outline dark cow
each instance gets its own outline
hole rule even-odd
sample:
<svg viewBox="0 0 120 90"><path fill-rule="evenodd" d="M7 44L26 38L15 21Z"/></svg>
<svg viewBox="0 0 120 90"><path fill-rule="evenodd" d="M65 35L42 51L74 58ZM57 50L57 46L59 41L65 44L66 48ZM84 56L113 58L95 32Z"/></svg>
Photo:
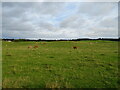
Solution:
<svg viewBox="0 0 120 90"><path fill-rule="evenodd" d="M73 46L73 49L77 49L79 47Z"/></svg>

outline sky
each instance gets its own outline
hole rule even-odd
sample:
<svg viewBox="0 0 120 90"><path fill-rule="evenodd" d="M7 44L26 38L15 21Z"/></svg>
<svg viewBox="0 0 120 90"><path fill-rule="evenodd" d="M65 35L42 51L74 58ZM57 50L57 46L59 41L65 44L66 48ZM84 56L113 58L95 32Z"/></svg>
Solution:
<svg viewBox="0 0 120 90"><path fill-rule="evenodd" d="M2 5L2 37L5 38L22 38L26 39L30 38L35 39L64 39L83 38L117 38L118 36L118 3L116 2L3 2Z"/></svg>

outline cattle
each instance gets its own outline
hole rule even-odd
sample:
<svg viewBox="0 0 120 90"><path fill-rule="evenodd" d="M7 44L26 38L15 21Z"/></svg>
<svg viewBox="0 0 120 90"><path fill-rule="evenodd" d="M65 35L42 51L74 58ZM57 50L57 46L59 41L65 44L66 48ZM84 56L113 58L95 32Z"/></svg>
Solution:
<svg viewBox="0 0 120 90"><path fill-rule="evenodd" d="M73 46L73 49L77 49L79 47Z"/></svg>
<svg viewBox="0 0 120 90"><path fill-rule="evenodd" d="M32 48L32 46L28 46L28 48Z"/></svg>
<svg viewBox="0 0 120 90"><path fill-rule="evenodd" d="M38 48L40 46L34 46L34 48Z"/></svg>
<svg viewBox="0 0 120 90"><path fill-rule="evenodd" d="M36 48L40 47L36 45L34 46L28 46L28 48Z"/></svg>

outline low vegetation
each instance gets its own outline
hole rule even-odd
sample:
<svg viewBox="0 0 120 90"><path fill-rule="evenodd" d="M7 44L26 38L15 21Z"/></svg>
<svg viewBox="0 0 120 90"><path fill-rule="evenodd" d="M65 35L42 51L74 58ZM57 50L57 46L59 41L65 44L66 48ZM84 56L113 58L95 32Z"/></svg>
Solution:
<svg viewBox="0 0 120 90"><path fill-rule="evenodd" d="M3 62L2 61L3 67L3 88L117 88L118 86L118 42L116 41L103 41L98 40L94 41L65 41L45 42L11 42L3 41L3 50L2 54Z"/></svg>

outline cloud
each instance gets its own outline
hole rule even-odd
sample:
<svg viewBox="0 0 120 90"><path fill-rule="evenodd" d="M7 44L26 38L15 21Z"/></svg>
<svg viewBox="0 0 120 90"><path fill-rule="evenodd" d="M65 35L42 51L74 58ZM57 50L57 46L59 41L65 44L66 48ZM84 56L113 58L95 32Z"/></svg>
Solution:
<svg viewBox="0 0 120 90"><path fill-rule="evenodd" d="M86 2L84 3L85 2L81 3L81 6L80 4L78 12L89 16L89 15L92 16L98 16L96 17L101 16L102 16L110 14L111 12L114 8L115 6L116 8L117 3L114 3L102 2L97 3L99 2Z"/></svg>
<svg viewBox="0 0 120 90"><path fill-rule="evenodd" d="M3 37L16 38L48 38L46 39L53 38L73 38L92 37L90 38L97 37L117 37L117 31L118 33L117 24L118 14L117 9L118 11L117 3L97 3L91 2L83 3L67 2L41 2L37 3L33 2L18 2L20 3L14 2L4 2L2 6L2 11L3 18L2 16Z"/></svg>
<svg viewBox="0 0 120 90"><path fill-rule="evenodd" d="M0 38L2 38L2 3L0 1Z"/></svg>

